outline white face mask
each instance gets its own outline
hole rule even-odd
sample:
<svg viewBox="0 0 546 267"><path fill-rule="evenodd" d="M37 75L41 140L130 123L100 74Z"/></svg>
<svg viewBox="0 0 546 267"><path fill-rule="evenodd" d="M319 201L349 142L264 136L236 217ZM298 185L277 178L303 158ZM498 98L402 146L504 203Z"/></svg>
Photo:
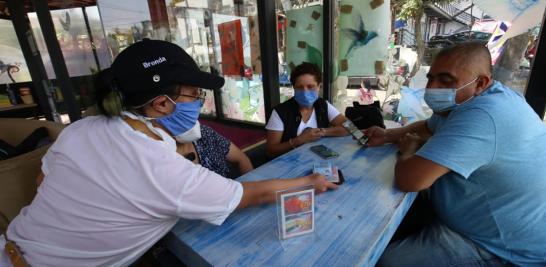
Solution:
<svg viewBox="0 0 546 267"><path fill-rule="evenodd" d="M196 121L195 125L191 128L185 132L182 133L176 136L174 136L175 140L180 143L190 143L198 140L201 138L201 134L200 125L199 121Z"/></svg>

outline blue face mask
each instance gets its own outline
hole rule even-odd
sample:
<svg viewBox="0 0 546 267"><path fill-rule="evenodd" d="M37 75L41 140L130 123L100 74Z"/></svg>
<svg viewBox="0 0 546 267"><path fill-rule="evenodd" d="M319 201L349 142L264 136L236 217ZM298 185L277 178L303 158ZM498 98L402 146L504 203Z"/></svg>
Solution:
<svg viewBox="0 0 546 267"><path fill-rule="evenodd" d="M295 90L295 94L294 97L297 103L302 106L308 107L313 105L314 103L318 98L318 91L314 89L310 90L301 90L297 89L299 90Z"/></svg>
<svg viewBox="0 0 546 267"><path fill-rule="evenodd" d="M201 104L200 100L189 102L175 102L171 100L176 106L174 111L170 114L156 119L156 121L166 128L175 138L180 135L186 132L195 126L200 112Z"/></svg>
<svg viewBox="0 0 546 267"><path fill-rule="evenodd" d="M457 104L456 101L456 94L458 90L460 90L473 83L479 78L477 76L474 80L458 88L426 88L425 90L424 99L427 104L435 113L447 111L451 110L460 105L468 101L474 97L470 98L461 103Z"/></svg>

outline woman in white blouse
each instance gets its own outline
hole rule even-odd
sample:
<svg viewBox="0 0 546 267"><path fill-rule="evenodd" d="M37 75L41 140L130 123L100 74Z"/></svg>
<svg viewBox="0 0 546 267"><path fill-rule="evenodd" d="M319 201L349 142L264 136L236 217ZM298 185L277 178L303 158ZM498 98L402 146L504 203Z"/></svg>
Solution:
<svg viewBox="0 0 546 267"><path fill-rule="evenodd" d="M295 91L294 97L280 104L275 107L266 126L267 132L267 141L266 152L269 157L275 157L301 145L306 143L315 141L322 137L329 136L343 136L349 134L341 125L347 119L336 108L327 101L317 96L322 79L322 75L319 69L315 64L308 63L304 63L297 66L291 74L290 79L292 85Z"/></svg>

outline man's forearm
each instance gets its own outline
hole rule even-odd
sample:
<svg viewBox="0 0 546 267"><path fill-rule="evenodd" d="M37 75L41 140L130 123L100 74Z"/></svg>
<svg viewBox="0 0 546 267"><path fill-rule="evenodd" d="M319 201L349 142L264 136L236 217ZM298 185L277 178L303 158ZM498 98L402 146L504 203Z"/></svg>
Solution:
<svg viewBox="0 0 546 267"><path fill-rule="evenodd" d="M425 140L429 138L431 135L426 124L426 120L422 120L403 127L397 128L387 129L386 134L386 143L392 143L396 142L407 133L415 133Z"/></svg>

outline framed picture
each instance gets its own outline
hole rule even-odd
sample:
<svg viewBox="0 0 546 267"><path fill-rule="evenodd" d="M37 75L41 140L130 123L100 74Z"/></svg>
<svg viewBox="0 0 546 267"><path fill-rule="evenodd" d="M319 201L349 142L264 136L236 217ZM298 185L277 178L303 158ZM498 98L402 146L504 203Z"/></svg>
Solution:
<svg viewBox="0 0 546 267"><path fill-rule="evenodd" d="M283 191L277 193L278 200L279 234L280 239L285 239L302 235L314 232L314 187L306 187L302 188Z"/></svg>

